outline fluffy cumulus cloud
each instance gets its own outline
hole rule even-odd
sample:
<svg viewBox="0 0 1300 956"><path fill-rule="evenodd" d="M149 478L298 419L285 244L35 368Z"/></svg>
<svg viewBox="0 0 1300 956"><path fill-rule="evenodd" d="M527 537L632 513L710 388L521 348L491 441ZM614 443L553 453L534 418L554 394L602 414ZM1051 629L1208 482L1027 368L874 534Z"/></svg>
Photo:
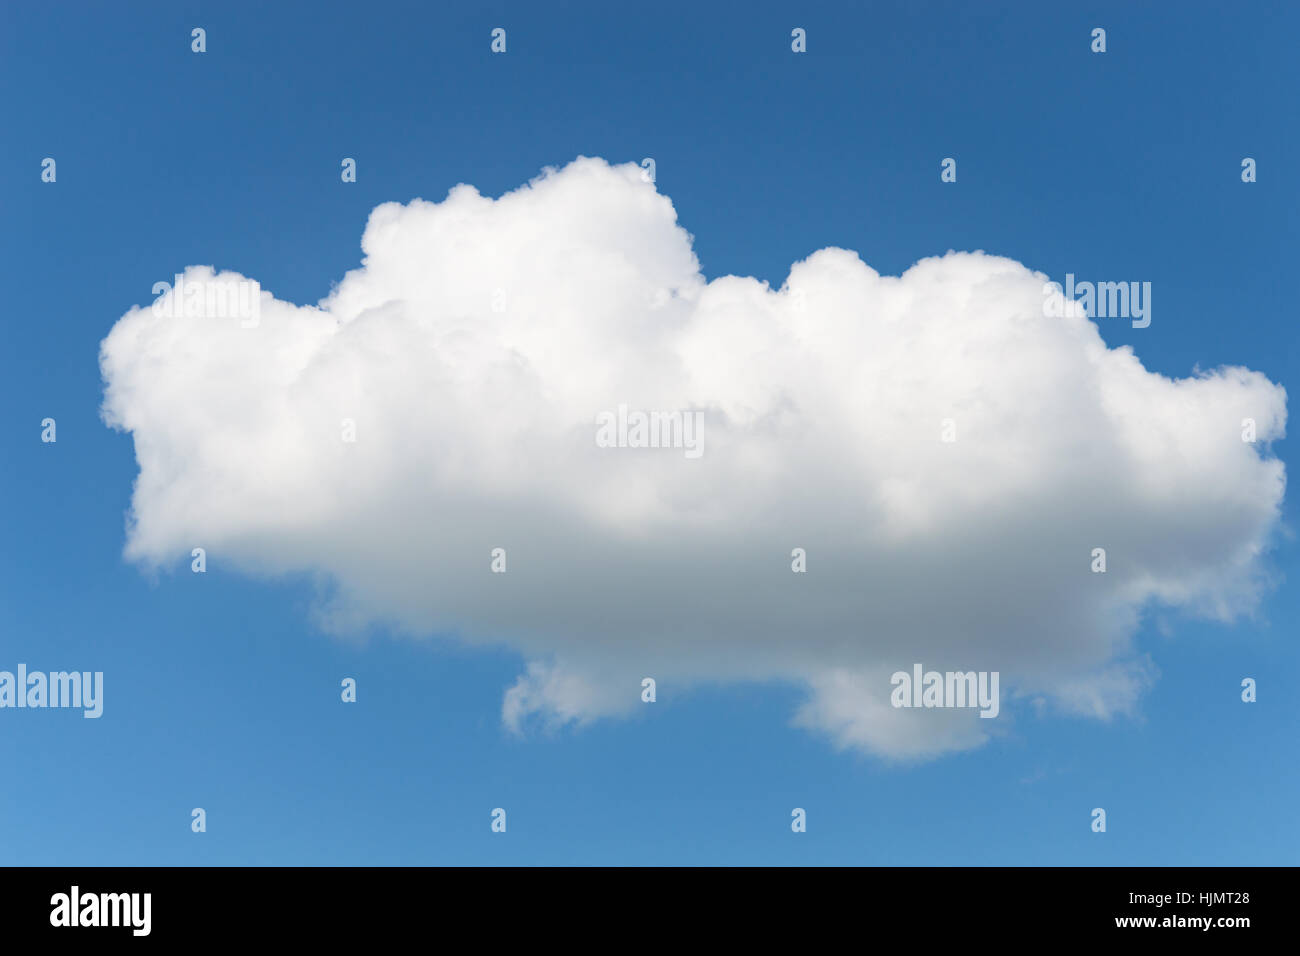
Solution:
<svg viewBox="0 0 1300 956"><path fill-rule="evenodd" d="M1284 467L1267 449L1285 428L1285 391L1258 373L1234 366L1175 380L1147 371L1129 348L1107 349L1095 324L1075 308L1047 317L1043 275L1005 257L957 252L921 261L898 277L880 275L851 251L828 247L795 264L780 289L745 276L705 279L672 204L636 168L582 158L495 200L461 184L439 202L388 203L373 210L361 241L365 260L316 305L294 305L260 291L256 320L198 289L234 289L245 277L192 266L184 290L124 314L101 345L105 421L133 434L138 464L125 554L142 565L180 565L197 545L219 564L258 576L308 572L325 583L316 623L337 633L377 626L518 648L526 664L503 698L502 719L512 728L586 721L639 708L642 677L655 677L661 701L702 682L791 681L807 690L794 721L851 748L910 758L976 746L1023 714L1020 698L1099 718L1132 710L1157 672L1132 644L1143 611L1158 604L1226 620L1249 612L1268 583L1264 556L1284 492ZM999 671L1004 706L996 720L969 710L894 709L889 675L917 663L931 670ZM616 434L622 405L635 444L635 412L681 412L702 424L694 454L687 447L602 447L598 433ZM1106 573L1092 573L1093 548L1106 548ZM807 573L792 572L792 549L806 551ZM494 548L505 549L506 574L490 570ZM1255 420L1258 442L1241 440L1245 418Z"/></svg>

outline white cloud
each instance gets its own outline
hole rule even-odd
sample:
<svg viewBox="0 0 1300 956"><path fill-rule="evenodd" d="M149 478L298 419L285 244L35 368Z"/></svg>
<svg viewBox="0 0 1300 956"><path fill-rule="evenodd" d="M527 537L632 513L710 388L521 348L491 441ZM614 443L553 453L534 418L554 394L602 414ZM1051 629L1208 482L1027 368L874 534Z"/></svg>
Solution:
<svg viewBox="0 0 1300 956"><path fill-rule="evenodd" d="M896 669L1000 670L1004 696L1042 696L1069 710L1100 716L1132 710L1152 670L1129 646L1143 607L1155 601L1226 619L1251 611L1266 581L1261 561L1283 497L1284 469L1263 444L1284 434L1285 391L1257 373L1234 367L1175 381L1146 371L1130 349L1108 349L1086 316L1044 317L1043 276L1012 260L970 252L922 260L900 277L880 276L849 250L825 249L794 265L782 289L733 275L706 282L671 203L633 167L582 158L494 201L459 185L440 203L383 204L372 213L362 243L366 259L317 306L294 306L263 292L257 327L226 316L162 317L146 306L126 313L102 343L106 422L134 433L139 469L125 554L144 565L179 565L199 545L213 563L260 575L312 571L333 584L319 617L333 631L380 623L414 633L453 633L468 643L509 643L532 661L503 704L506 725L591 719L640 707L640 678L656 677L661 700L697 681L792 680L809 689L797 722L826 731L839 743L893 756L923 756L979 744L1000 720L889 707L889 674ZM647 410L704 410L704 456L691 460L679 450L596 447L596 415L621 405ZM244 277L192 267L187 281L235 282ZM507 549L508 573L489 573L489 552ZM808 573L790 572L793 547L808 549ZM1090 573L1092 548L1107 549L1107 574ZM1260 445L1241 441L1241 419L1256 420ZM954 420L957 441L939 441L945 418ZM341 420L355 421L356 442L341 440Z"/></svg>

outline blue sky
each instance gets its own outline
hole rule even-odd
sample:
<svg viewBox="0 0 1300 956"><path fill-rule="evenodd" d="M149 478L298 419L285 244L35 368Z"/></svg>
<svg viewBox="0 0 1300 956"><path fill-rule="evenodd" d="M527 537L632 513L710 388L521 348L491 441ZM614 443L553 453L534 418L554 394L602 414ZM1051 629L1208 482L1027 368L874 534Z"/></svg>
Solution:
<svg viewBox="0 0 1300 956"><path fill-rule="evenodd" d="M104 671L105 716L90 721L71 711L0 711L0 861L11 864L1082 864L1294 864L1298 854L1297 690L1295 505L1289 496L1269 566L1279 582L1252 619L1225 626L1175 614L1145 621L1134 642L1161 670L1134 719L1020 718L1006 738L925 764L896 766L789 725L799 690L780 684L702 686L631 718L515 738L500 727L501 695L522 669L518 652L374 633L344 642L314 630L308 581L255 581L220 569L152 575L123 561L125 515L137 469L130 437L103 426L98 343L157 280L199 262L241 271L285 301L314 303L360 261L360 231L379 202L440 198L462 181L493 197L581 154L627 163L649 156L709 279L734 272L781 284L792 263L827 245L849 247L882 273L897 274L924 256L981 248L1049 274L1149 279L1157 291L1151 328L1102 324L1108 345L1131 344L1149 370L1169 375L1240 363L1291 389L1300 378L1293 317L1297 211L1292 165L1300 147L1291 114L1300 13L1288 5L1092 4L1071 11L1030 4L652 4L646 5L188 4L6 4L0 18L2 256L9 276L2 372L0 666ZM358 678L358 704L339 703L340 677ZM489 31L507 28L508 54L488 54ZM340 157L358 159L358 182L339 183ZM489 832L491 808L508 808L508 834ZM940 184L939 161L958 158L959 182ZM1259 680L1259 703L1239 702L1243 676ZM790 833L790 808L808 809L808 833ZM1106 806L1108 833L1090 833L1088 812ZM808 30L808 54L790 53L792 27ZM206 808L208 832L190 833L190 808ZM1239 181L1243 156L1258 160L1259 182ZM58 443L41 444L39 422L57 418ZM1104 56L1088 50L1093 26L1109 32ZM208 53L190 53L192 27L207 29ZM45 156L57 158L57 184L39 181Z"/></svg>

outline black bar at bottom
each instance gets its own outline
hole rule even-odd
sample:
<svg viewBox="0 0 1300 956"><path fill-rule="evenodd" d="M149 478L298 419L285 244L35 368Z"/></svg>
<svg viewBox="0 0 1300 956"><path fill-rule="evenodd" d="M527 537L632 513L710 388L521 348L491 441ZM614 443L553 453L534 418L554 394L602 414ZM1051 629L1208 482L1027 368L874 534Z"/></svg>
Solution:
<svg viewBox="0 0 1300 956"><path fill-rule="evenodd" d="M1228 945L1260 934L1289 936L1296 870L1280 868L713 869L170 868L12 868L0 871L0 921L7 941L98 943L204 943L287 940L298 944L399 941L423 930L429 943L452 931L471 934L453 946L516 940L534 946L586 941L610 949L643 945L676 947L712 938L734 945L749 938L767 945L783 940L806 943L846 932L863 944L900 933L925 944L942 941L1018 941L1106 937L1184 943L1196 937Z"/></svg>

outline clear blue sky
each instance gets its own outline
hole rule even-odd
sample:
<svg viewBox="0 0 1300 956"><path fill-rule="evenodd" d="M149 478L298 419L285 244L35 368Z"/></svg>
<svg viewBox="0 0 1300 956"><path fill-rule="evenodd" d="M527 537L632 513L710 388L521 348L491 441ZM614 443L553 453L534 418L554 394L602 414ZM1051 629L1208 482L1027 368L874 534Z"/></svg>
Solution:
<svg viewBox="0 0 1300 956"><path fill-rule="evenodd" d="M311 629L309 587L184 570L151 579L120 557L135 465L131 440L101 423L98 343L126 309L149 300L152 282L204 262L255 276L280 299L313 303L360 260L359 238L369 210L385 200L440 199L459 181L494 196L582 153L624 163L650 156L708 275L751 274L780 285L791 263L828 244L849 247L886 274L948 249L986 249L1052 275L1150 279L1155 289L1153 326L1102 325L1109 344L1131 343L1148 368L1171 376L1221 364L1244 364L1296 390L1297 128L1294 119L1300 10L1294 4L770 3L359 4L189 3L5 3L0 14L0 205L6 297L0 365L0 666L105 671L105 716L91 721L69 711L0 711L0 862L10 864L537 864L544 863L1127 864L1294 864L1300 856L1298 729L1297 544L1283 535L1270 561L1280 581L1256 618L1229 627L1176 617L1167 635L1148 623L1136 640L1162 670L1136 721L1045 717L977 750L906 768L834 749L825 738L789 726L798 691L780 686L705 688L635 719L517 740L500 729L500 696L522 669L519 655L374 635L364 644L341 643ZM959 184L940 184L939 161L958 157ZM508 55L487 53L494 26L508 29ZM361 701L343 707L338 684L358 677ZM1241 677L1259 679L1259 703L1238 701ZM358 183L339 183L341 157L358 159ZM508 808L509 833L489 832L489 811ZM1107 807L1108 833L1090 833L1088 811ZM808 809L808 833L790 833L790 808ZM1108 53L1089 52L1092 27L1108 29ZM190 833L190 808L207 809L208 833ZM1258 159L1259 182L1239 181L1243 156ZM808 30L808 54L789 52L794 26ZM44 417L58 419L58 444L39 442ZM207 54L190 53L192 27L207 29ZM39 181L45 156L57 158L57 184Z"/></svg>

